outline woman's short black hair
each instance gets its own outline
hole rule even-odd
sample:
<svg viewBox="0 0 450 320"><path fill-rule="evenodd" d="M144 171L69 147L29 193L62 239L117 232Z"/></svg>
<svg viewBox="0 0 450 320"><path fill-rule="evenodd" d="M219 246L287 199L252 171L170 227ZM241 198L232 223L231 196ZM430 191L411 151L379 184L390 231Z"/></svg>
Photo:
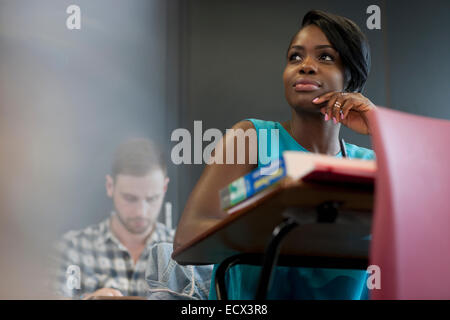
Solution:
<svg viewBox="0 0 450 320"><path fill-rule="evenodd" d="M338 51L343 63L345 71L344 77L345 81L345 91L352 92L361 92L368 77L371 63L370 50L368 40L355 23L347 18L318 10L314 10L307 12L303 19L301 28L311 25L315 25L321 29L335 49Z"/></svg>

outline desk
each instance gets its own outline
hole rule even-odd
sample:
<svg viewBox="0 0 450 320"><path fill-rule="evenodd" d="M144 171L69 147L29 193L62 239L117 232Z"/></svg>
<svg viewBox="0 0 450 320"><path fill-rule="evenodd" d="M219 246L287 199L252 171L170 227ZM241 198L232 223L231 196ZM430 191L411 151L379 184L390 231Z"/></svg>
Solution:
<svg viewBox="0 0 450 320"><path fill-rule="evenodd" d="M300 225L287 234L281 248L280 265L286 265L366 269L368 260L369 242L367 238L371 230L373 199L373 185L368 187L354 186L348 187L306 183L301 181L296 182L284 180L280 185L266 190L228 210L229 216L201 234L197 235L185 245L176 249L171 257L180 264L185 265L218 264L231 257L244 253L258 256L264 253L269 243L274 230L278 226L288 217L294 218ZM332 202L337 204L339 213L333 223L318 223L317 209L320 205ZM257 258L253 264L261 263L261 258Z"/></svg>

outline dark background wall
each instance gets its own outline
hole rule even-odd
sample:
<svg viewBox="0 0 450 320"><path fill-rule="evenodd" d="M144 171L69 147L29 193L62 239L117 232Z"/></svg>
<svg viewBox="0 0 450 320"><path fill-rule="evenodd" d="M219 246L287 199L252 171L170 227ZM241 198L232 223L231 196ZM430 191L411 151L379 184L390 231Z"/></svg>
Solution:
<svg viewBox="0 0 450 320"><path fill-rule="evenodd" d="M446 119L450 119L450 83L449 79L450 71L450 64L445 57L450 50L450 42L447 35L450 29L450 2L443 0L434 0L422 2L400 0L396 1L387 1L386 9L387 49L388 64L390 69L388 83L392 108L420 115Z"/></svg>
<svg viewBox="0 0 450 320"><path fill-rule="evenodd" d="M282 121L290 118L290 108L284 99L282 77L288 43L298 28L304 13L314 8L341 14L355 21L366 34L372 48L372 70L364 92L375 104L426 116L450 119L448 80L450 65L446 56L449 51L448 32L450 28L450 2L433 0L425 3L406 1L373 1L357 0L337 1L175 0L29 1L0 0L0 135L2 151L2 200L8 200L10 204L4 213L20 221L32 221L26 225L31 230L50 228L59 234L70 229L78 229L105 218L112 206L104 191L104 177L109 171L112 153L119 142L131 136L151 137L161 144L168 154L176 143L169 140L175 128L187 128L192 134L194 120L202 120L203 129L218 128L223 132L237 122L248 117ZM203 165L174 165L169 163L170 186L166 200L173 203L174 223L178 220L188 196L202 172ZM65 27L66 9L69 4L78 4L82 11L82 30L70 31ZM382 17L381 30L367 30L366 25L366 8L372 4L380 5ZM349 142L370 147L370 139L343 128L342 135Z"/></svg>

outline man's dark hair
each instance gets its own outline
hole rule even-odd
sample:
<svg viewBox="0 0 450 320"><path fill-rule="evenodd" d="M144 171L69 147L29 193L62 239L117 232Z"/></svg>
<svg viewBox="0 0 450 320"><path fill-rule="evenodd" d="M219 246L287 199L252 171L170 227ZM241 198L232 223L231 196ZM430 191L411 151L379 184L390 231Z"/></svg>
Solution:
<svg viewBox="0 0 450 320"><path fill-rule="evenodd" d="M141 177L156 169L161 169L166 176L167 172L167 167L164 155L158 146L153 142L149 140L141 138L135 138L126 141L119 145L114 155L112 166L112 171L111 173L114 180L118 174L123 174Z"/></svg>
<svg viewBox="0 0 450 320"><path fill-rule="evenodd" d="M344 80L346 84L344 90L350 92L361 92L368 77L371 61L370 50L368 40L355 23L347 18L318 10L314 10L307 12L303 19L301 29L309 25L315 25L320 28L332 45L338 52L342 60L345 69Z"/></svg>

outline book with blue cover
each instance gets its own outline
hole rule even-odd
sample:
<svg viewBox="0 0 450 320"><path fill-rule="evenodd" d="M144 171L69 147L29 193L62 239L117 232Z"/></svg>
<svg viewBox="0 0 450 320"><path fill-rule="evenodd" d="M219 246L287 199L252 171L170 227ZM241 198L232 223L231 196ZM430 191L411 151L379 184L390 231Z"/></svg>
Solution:
<svg viewBox="0 0 450 320"><path fill-rule="evenodd" d="M231 183L220 191L220 202L222 210L226 210L249 198L263 190L271 186L275 186L288 176L295 180L302 180L306 182L319 182L361 185L373 185L375 177L376 167L374 160L367 160L343 158L303 152L299 151L285 151L279 160L272 161L270 165L256 169Z"/></svg>
<svg viewBox="0 0 450 320"><path fill-rule="evenodd" d="M231 183L225 188L220 191L221 208L226 209L231 207L250 197L264 189L276 183L286 176L286 168L283 157L264 167L255 169L255 170L236 180Z"/></svg>

